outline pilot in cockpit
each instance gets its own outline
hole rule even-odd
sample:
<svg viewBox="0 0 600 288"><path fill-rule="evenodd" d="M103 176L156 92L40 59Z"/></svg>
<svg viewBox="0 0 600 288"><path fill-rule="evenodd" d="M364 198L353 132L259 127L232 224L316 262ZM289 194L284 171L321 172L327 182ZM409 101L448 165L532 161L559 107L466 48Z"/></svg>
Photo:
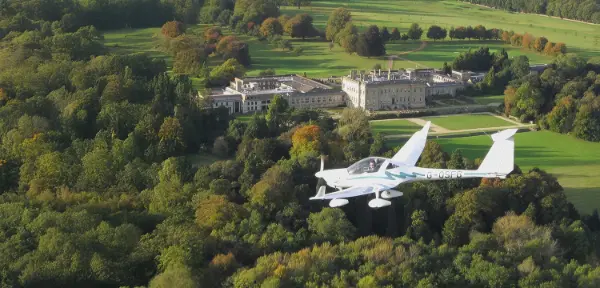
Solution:
<svg viewBox="0 0 600 288"><path fill-rule="evenodd" d="M367 169L368 174L369 173L372 173L376 171L375 164L375 160L371 160L370 162L369 160L369 169Z"/></svg>

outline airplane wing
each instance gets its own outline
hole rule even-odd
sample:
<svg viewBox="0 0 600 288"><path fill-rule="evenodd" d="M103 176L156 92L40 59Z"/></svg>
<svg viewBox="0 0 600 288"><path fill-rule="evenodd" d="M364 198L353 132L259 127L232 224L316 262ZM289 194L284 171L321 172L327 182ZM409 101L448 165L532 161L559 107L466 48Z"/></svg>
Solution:
<svg viewBox="0 0 600 288"><path fill-rule="evenodd" d="M424 149L427 138L428 132L431 123L432 122L428 121L421 130L417 131L413 135L404 145L392 158L392 163L401 163L408 166L414 166L417 162L421 154Z"/></svg>
<svg viewBox="0 0 600 288"><path fill-rule="evenodd" d="M396 186L382 185L372 185L370 186L354 186L340 191L322 195L318 197L314 197L313 199L329 199L348 198L360 196L369 194L377 191L381 191L391 189Z"/></svg>

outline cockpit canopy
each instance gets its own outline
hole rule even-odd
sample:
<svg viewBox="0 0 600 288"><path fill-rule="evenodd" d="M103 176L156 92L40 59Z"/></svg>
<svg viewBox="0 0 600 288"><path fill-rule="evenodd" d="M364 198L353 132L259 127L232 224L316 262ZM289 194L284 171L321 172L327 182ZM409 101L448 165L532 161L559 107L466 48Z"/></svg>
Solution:
<svg viewBox="0 0 600 288"><path fill-rule="evenodd" d="M371 157L360 160L347 168L348 175L352 175L377 172L386 159L381 157Z"/></svg>

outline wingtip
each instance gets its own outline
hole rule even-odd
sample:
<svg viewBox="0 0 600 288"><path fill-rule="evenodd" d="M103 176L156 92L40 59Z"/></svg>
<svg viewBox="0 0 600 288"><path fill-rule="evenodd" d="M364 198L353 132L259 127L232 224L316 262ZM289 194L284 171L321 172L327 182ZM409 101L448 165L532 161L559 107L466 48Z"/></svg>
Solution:
<svg viewBox="0 0 600 288"><path fill-rule="evenodd" d="M431 122L432 121L427 121L425 125L423 127L421 131L426 132L428 132L430 128Z"/></svg>
<svg viewBox="0 0 600 288"><path fill-rule="evenodd" d="M513 129L507 129L496 133L491 135L493 141L505 140L510 138L514 136L517 132L520 129L516 128L511 128Z"/></svg>

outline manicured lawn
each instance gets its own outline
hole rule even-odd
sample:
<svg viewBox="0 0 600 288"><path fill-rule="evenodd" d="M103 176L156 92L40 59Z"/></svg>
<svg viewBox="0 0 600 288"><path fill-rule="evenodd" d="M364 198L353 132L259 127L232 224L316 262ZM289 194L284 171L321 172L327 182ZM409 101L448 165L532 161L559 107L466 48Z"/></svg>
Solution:
<svg viewBox="0 0 600 288"><path fill-rule="evenodd" d="M422 119L428 120L437 125L450 130L459 130L494 127L511 126L515 124L503 120L493 116L485 114L469 114L465 115L455 115L435 117L426 117Z"/></svg>
<svg viewBox="0 0 600 288"><path fill-rule="evenodd" d="M484 96L472 97L473 101L474 99L476 103L481 104L490 104L495 103L500 104L504 102L504 95L493 95L489 96Z"/></svg>
<svg viewBox="0 0 600 288"><path fill-rule="evenodd" d="M105 32L104 35L104 43L109 49L110 53L121 54L135 54L144 53L153 57L165 59L170 66L171 62L171 58L169 54L160 51L158 38L154 36L160 33L160 28L146 28L142 29L123 29Z"/></svg>
<svg viewBox="0 0 600 288"><path fill-rule="evenodd" d="M243 122L248 122L253 118L254 114L253 113L249 113L247 114L243 114L235 116L235 119L237 119Z"/></svg>
<svg viewBox="0 0 600 288"><path fill-rule="evenodd" d="M600 143L587 142L570 136L546 131L518 133L515 139L515 162L522 170L527 171L534 167L538 167L555 175L565 190L569 200L582 212L589 213L596 208L600 209L600 178L597 173L600 169ZM433 139L442 145L443 149L450 153L456 149L460 149L464 156L473 159L484 156L492 145L492 141L489 136L481 136Z"/></svg>
<svg viewBox="0 0 600 288"><path fill-rule="evenodd" d="M381 133L385 135L406 134L414 133L415 132L422 128L422 127L418 125L407 120L399 119L393 119L395 120L372 121L370 122L373 133Z"/></svg>

